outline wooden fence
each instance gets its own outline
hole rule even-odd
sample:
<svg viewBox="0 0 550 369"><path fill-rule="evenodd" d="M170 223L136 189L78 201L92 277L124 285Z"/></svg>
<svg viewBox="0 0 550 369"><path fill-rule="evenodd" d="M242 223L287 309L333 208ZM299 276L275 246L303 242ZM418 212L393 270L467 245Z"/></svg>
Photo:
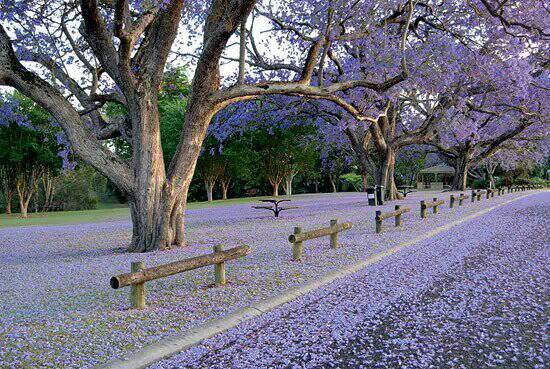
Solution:
<svg viewBox="0 0 550 369"><path fill-rule="evenodd" d="M146 299L145 282L154 280L183 272L192 270L211 265L215 265L215 281L216 285L223 285L226 283L225 270L225 262L231 260L246 256L251 252L251 248L245 245L229 249L224 251L222 245L216 245L214 248L214 253L203 255L149 268L145 268L144 262L131 262L131 272L114 276L110 280L110 284L113 289L117 289L131 285L130 300L132 308L143 309L146 305Z"/></svg>
<svg viewBox="0 0 550 369"><path fill-rule="evenodd" d="M402 215L405 213L410 211L410 208L401 208L400 205L395 205L395 209L393 212L383 213L380 211L376 211L376 215L375 219L376 225L375 230L377 234L382 232L382 224L383 220L394 217L395 219L395 226L397 227L402 225Z"/></svg>
<svg viewBox="0 0 550 369"><path fill-rule="evenodd" d="M332 219L329 227L317 229L305 232L302 232L302 227L294 227L294 234L290 235L288 239L292 244L292 250L293 260L297 261L302 259L303 241L309 240L326 236L330 236L330 248L338 248L338 233L352 228L354 223L350 222L338 223L338 219Z"/></svg>
<svg viewBox="0 0 550 369"><path fill-rule="evenodd" d="M433 214L437 214L439 206L444 204L444 200L438 200L437 198L433 198L433 202L427 202L423 200L420 203L420 207L421 209L420 214L421 218L426 218L427 216L427 209L429 208L433 208Z"/></svg>

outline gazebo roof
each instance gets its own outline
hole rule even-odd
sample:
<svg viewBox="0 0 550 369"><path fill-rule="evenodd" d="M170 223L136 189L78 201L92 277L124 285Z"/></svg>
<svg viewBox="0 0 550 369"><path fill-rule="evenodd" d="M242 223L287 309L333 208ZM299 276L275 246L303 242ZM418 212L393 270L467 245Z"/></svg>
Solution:
<svg viewBox="0 0 550 369"><path fill-rule="evenodd" d="M438 165L436 166L429 167L421 170L420 173L429 174L454 174L456 170L452 167L444 165Z"/></svg>

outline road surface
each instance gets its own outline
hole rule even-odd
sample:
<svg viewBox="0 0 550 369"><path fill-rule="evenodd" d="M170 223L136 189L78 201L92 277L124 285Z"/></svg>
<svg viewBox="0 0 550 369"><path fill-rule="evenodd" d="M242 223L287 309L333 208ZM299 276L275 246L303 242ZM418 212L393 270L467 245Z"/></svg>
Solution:
<svg viewBox="0 0 550 369"><path fill-rule="evenodd" d="M547 333L549 304L548 291L550 232L547 221L550 217L550 194L545 192L518 200L400 251L365 269L249 322L244 323L199 345L156 364L151 368L454 368L543 368L548 360L548 337Z"/></svg>

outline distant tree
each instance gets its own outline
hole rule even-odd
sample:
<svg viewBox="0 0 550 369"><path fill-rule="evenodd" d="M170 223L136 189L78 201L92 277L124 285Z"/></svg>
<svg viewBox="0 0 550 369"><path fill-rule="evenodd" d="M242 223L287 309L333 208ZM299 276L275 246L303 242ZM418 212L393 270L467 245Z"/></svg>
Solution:
<svg viewBox="0 0 550 369"><path fill-rule="evenodd" d="M11 202L15 192L18 197L21 217L27 217L28 207L32 197L36 194L41 179L48 176L57 174L62 167L63 159L58 155L64 151L62 144L58 142L55 129L52 129L49 116L45 111L30 100L17 94L10 96L4 96L2 100L2 116L0 122L0 170L1 181L7 205L6 212L11 213Z"/></svg>
<svg viewBox="0 0 550 369"><path fill-rule="evenodd" d="M213 191L217 181L224 169L222 162L221 156L212 148L202 154L199 158L197 162L197 177L201 179L204 183L207 195L207 200L212 203L213 200Z"/></svg>

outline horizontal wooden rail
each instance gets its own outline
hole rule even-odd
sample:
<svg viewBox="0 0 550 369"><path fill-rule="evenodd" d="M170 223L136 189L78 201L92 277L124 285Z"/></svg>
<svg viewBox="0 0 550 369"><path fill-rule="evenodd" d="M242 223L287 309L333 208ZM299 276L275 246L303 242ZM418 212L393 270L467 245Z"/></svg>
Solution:
<svg viewBox="0 0 550 369"><path fill-rule="evenodd" d="M395 227L401 226L402 222L401 218L403 214L410 211L410 208L401 208L400 205L395 205L395 209L393 212L383 213L380 211L376 211L376 215L375 220L376 226L375 230L377 234L382 232L382 221L386 219L394 217L395 219Z"/></svg>
<svg viewBox="0 0 550 369"><path fill-rule="evenodd" d="M423 200L421 202L421 218L426 218L427 216L427 209L429 208L433 208L433 213L436 214L438 213L438 208L439 206L445 204L444 200L438 200L437 198L433 198L433 202L427 202Z"/></svg>
<svg viewBox="0 0 550 369"><path fill-rule="evenodd" d="M477 201L481 201L482 197L483 193L484 195L486 191L484 190L479 190L476 192L477 200Z"/></svg>
<svg viewBox="0 0 550 369"><path fill-rule="evenodd" d="M132 286L131 297L132 308L145 308L145 282L154 280L211 265L215 265L215 279L216 285L221 285L225 284L225 262L231 260L246 256L251 252L250 246L246 245L232 248L224 251L222 245L216 245L214 248L214 253L199 256L149 268L145 268L143 262L133 262L131 266L131 272L111 277L110 284L113 289L117 289L129 286Z"/></svg>
<svg viewBox="0 0 550 369"><path fill-rule="evenodd" d="M338 233L352 228L354 223L350 222L338 223L338 219L332 219L329 227L317 229L305 232L303 232L301 227L294 227L294 233L287 238L293 244L292 249L293 259L298 261L302 259L303 241L309 240L326 236L330 236L330 244L331 248L338 248Z"/></svg>

